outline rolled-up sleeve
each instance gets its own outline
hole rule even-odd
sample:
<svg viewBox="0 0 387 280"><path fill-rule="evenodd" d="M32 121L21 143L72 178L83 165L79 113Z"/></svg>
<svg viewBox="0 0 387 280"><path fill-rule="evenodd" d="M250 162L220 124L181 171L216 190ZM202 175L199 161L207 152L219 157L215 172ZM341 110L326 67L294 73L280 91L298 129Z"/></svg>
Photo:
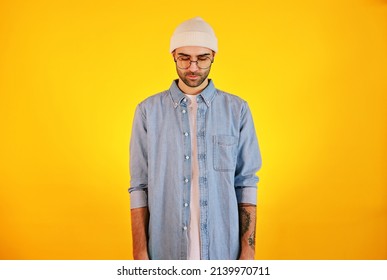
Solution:
<svg viewBox="0 0 387 280"><path fill-rule="evenodd" d="M130 189L129 187L131 209L137 208L144 207L148 205L147 193L148 183L148 166L147 139L147 135L146 116L144 112L140 103L137 107L135 113L133 122L132 129L130 144Z"/></svg>
<svg viewBox="0 0 387 280"><path fill-rule="evenodd" d="M257 204L257 184L259 179L256 173L260 169L262 161L252 116L247 103L244 103L241 114L240 129L238 148L237 160L234 183L236 191L237 199L238 203L247 203L255 205Z"/></svg>

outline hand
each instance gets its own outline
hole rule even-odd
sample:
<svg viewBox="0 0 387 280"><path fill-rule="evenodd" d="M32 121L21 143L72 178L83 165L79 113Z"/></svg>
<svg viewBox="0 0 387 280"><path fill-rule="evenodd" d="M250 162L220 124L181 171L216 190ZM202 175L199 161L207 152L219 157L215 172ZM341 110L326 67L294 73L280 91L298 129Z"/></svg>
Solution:
<svg viewBox="0 0 387 280"><path fill-rule="evenodd" d="M254 254L248 253L243 252L243 249L239 257L239 260L254 260Z"/></svg>
<svg viewBox="0 0 387 280"><path fill-rule="evenodd" d="M133 256L134 260L149 260L149 257L147 252L145 251L141 252L139 252L134 254Z"/></svg>

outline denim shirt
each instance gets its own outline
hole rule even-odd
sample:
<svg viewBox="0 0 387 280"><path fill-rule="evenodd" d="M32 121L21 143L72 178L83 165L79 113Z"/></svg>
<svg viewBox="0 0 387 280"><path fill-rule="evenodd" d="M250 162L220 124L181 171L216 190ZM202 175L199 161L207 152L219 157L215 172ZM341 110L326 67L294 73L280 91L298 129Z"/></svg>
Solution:
<svg viewBox="0 0 387 280"><path fill-rule="evenodd" d="M148 232L148 251L150 259L187 259L188 241L188 229L190 218L191 147L188 108L190 101L178 87L176 79L168 90L147 98L137 106L133 122L130 146L130 165L131 185L129 189L131 209L147 206L150 214ZM252 117L247 103L238 97L216 89L211 79L209 84L197 97L198 104L197 119L197 154L199 166L200 214L200 229L201 259L237 259L240 251L238 203L256 204L257 186L258 178L256 174L262 163Z"/></svg>

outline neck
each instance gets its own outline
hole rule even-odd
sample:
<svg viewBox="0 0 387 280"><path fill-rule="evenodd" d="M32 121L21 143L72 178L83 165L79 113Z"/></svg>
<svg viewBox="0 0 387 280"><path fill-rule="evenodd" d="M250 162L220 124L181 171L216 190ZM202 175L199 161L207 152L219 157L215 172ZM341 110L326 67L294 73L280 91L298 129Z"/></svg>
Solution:
<svg viewBox="0 0 387 280"><path fill-rule="evenodd" d="M183 81L179 79L178 84L178 86L183 93L191 95L196 95L203 91L207 86L209 82L209 80L207 79L201 84L199 86L195 87L190 87L186 85Z"/></svg>

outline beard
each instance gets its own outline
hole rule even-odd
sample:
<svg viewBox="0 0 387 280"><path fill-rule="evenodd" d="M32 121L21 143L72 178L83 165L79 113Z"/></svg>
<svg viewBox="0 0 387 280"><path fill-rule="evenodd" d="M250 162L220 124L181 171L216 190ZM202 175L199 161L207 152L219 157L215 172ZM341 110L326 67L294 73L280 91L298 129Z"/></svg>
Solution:
<svg viewBox="0 0 387 280"><path fill-rule="evenodd" d="M194 72L177 69L177 72L179 77L184 83L186 86L194 88L200 86L207 78L209 74L210 70L210 68L202 72L198 71ZM194 79L192 79L188 76L193 75L197 77Z"/></svg>

